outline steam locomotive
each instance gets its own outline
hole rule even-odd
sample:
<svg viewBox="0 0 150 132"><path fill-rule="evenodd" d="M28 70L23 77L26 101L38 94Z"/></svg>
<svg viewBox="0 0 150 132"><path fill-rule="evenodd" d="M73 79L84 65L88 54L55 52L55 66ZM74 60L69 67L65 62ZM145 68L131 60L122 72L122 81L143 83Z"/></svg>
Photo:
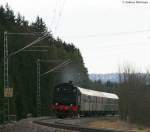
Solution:
<svg viewBox="0 0 150 132"><path fill-rule="evenodd" d="M69 116L77 116L82 115L86 116L99 115L103 115L110 114L114 115L118 113L118 103L119 97L115 94L103 92L96 91L83 88L76 86L69 82L70 83L62 83L54 87L53 99L51 107L52 109L55 113L57 117L62 118Z"/></svg>

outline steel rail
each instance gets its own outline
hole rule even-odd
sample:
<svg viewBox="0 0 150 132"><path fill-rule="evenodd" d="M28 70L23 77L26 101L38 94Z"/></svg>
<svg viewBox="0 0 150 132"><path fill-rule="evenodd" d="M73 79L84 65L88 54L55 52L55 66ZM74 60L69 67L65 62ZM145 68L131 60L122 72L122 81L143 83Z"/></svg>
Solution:
<svg viewBox="0 0 150 132"><path fill-rule="evenodd" d="M68 124L56 122L52 123L54 122L50 122L38 121L33 121L33 123L34 123L45 126L50 127L58 128L62 129L75 131L84 132L135 132L137 131L133 131L121 130L113 129L101 128L99 129L95 128L91 128L78 125Z"/></svg>

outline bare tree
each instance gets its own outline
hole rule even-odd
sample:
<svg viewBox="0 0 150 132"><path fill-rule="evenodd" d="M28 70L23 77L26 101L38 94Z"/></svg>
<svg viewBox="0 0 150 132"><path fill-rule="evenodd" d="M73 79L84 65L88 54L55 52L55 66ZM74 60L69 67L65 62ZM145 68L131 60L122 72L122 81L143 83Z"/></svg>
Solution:
<svg viewBox="0 0 150 132"><path fill-rule="evenodd" d="M135 68L130 65L124 65L123 67L119 67L119 77L120 83L118 92L120 99L120 111L121 119L130 121L135 122L144 123L149 121L150 123L150 118L149 120L150 115L148 111L150 111L150 95L149 97L150 92L149 81L150 83L149 73L145 74L138 72L135 71Z"/></svg>

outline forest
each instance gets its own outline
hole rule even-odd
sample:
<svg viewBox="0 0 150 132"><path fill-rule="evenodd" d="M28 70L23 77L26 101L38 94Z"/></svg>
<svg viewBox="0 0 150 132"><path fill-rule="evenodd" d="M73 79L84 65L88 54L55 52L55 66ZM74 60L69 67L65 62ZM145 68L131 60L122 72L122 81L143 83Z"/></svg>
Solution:
<svg viewBox="0 0 150 132"><path fill-rule="evenodd" d="M37 66L36 64L38 59L47 60L56 60L56 62L48 63L41 62L41 74L55 67L60 64L59 59L61 63L69 59L71 60L71 63L67 66L55 72L51 72L51 73L41 78L41 89L42 111L42 115L48 115L50 112L48 108L49 104L50 104L53 87L57 84L61 82L67 82L71 80L75 83L84 87L87 86L88 82L89 82L87 69L85 68L82 56L79 49L74 46L73 44L67 43L63 41L59 38L55 39L50 32L49 37L37 43L36 46L31 47L28 49L26 49L30 51L23 51L9 58L9 87L12 87L14 89L14 93L13 98L10 99L11 104L10 109L10 114L17 114L18 119L24 118L28 113L32 113L36 117L36 105L37 73ZM46 25L41 18L37 15L36 21L30 24L24 17L19 14L15 16L13 11L12 11L7 4L6 7L0 7L0 63L1 61L0 70L0 96L2 100L4 94L3 85L3 69L4 67L3 62L4 46L3 48L4 38L4 31L7 31L9 33L35 33L32 35L8 35L8 55L22 48L38 38L43 35L43 31L48 33ZM38 52L38 50L43 50L47 50L47 52ZM44 46L41 49L40 46Z"/></svg>
<svg viewBox="0 0 150 132"><path fill-rule="evenodd" d="M71 63L57 71L52 72L41 78L41 92L42 116L44 116L52 114L48 107L51 102L52 97L53 87L57 84L61 82L66 82L72 80L74 84L87 88L102 91L116 93L119 97L120 117L122 120L149 125L150 119L150 82L149 73L144 74L135 72L134 68L126 66L121 69L119 75L120 82L118 83L109 82L103 83L99 80L94 82L89 79L88 73L88 69L85 67L83 58L79 49L75 47L73 43L68 43L64 41L59 38L54 38L52 32L48 31L48 29L43 19L38 16L34 22L30 23L25 17L18 13L18 15L14 15L14 11L7 5L4 7L0 5L0 122L3 123L3 118L4 82L4 70L4 32L6 31L9 33L33 33L33 35L8 35L8 55L20 49L29 44L45 33L49 33L49 37L37 43L36 46L33 46L27 49L28 51L23 51L9 58L9 87L13 88L14 91L13 96L10 100L10 115L16 115L18 120L27 117L27 114L31 113L33 116L37 116L36 113L36 107L37 73L37 66L36 64L38 59L49 60L61 60L62 62L70 59ZM41 62L41 74L55 67L61 63L59 61L54 63L45 63ZM47 52L38 52L38 50L47 50ZM33 50L31 53L29 50Z"/></svg>

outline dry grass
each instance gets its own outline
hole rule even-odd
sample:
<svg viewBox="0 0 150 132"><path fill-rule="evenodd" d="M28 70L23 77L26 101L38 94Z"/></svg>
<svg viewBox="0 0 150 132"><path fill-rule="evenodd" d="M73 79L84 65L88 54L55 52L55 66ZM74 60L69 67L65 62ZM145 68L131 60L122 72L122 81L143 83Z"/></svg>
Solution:
<svg viewBox="0 0 150 132"><path fill-rule="evenodd" d="M139 125L132 124L125 122L118 120L120 119L114 119L112 120L108 119L110 120L106 119L97 119L99 120L95 121L89 123L89 127L96 128L108 128L117 129L121 129L126 131L130 131L133 130L137 132L150 132L150 128L146 128L142 126L137 126Z"/></svg>

